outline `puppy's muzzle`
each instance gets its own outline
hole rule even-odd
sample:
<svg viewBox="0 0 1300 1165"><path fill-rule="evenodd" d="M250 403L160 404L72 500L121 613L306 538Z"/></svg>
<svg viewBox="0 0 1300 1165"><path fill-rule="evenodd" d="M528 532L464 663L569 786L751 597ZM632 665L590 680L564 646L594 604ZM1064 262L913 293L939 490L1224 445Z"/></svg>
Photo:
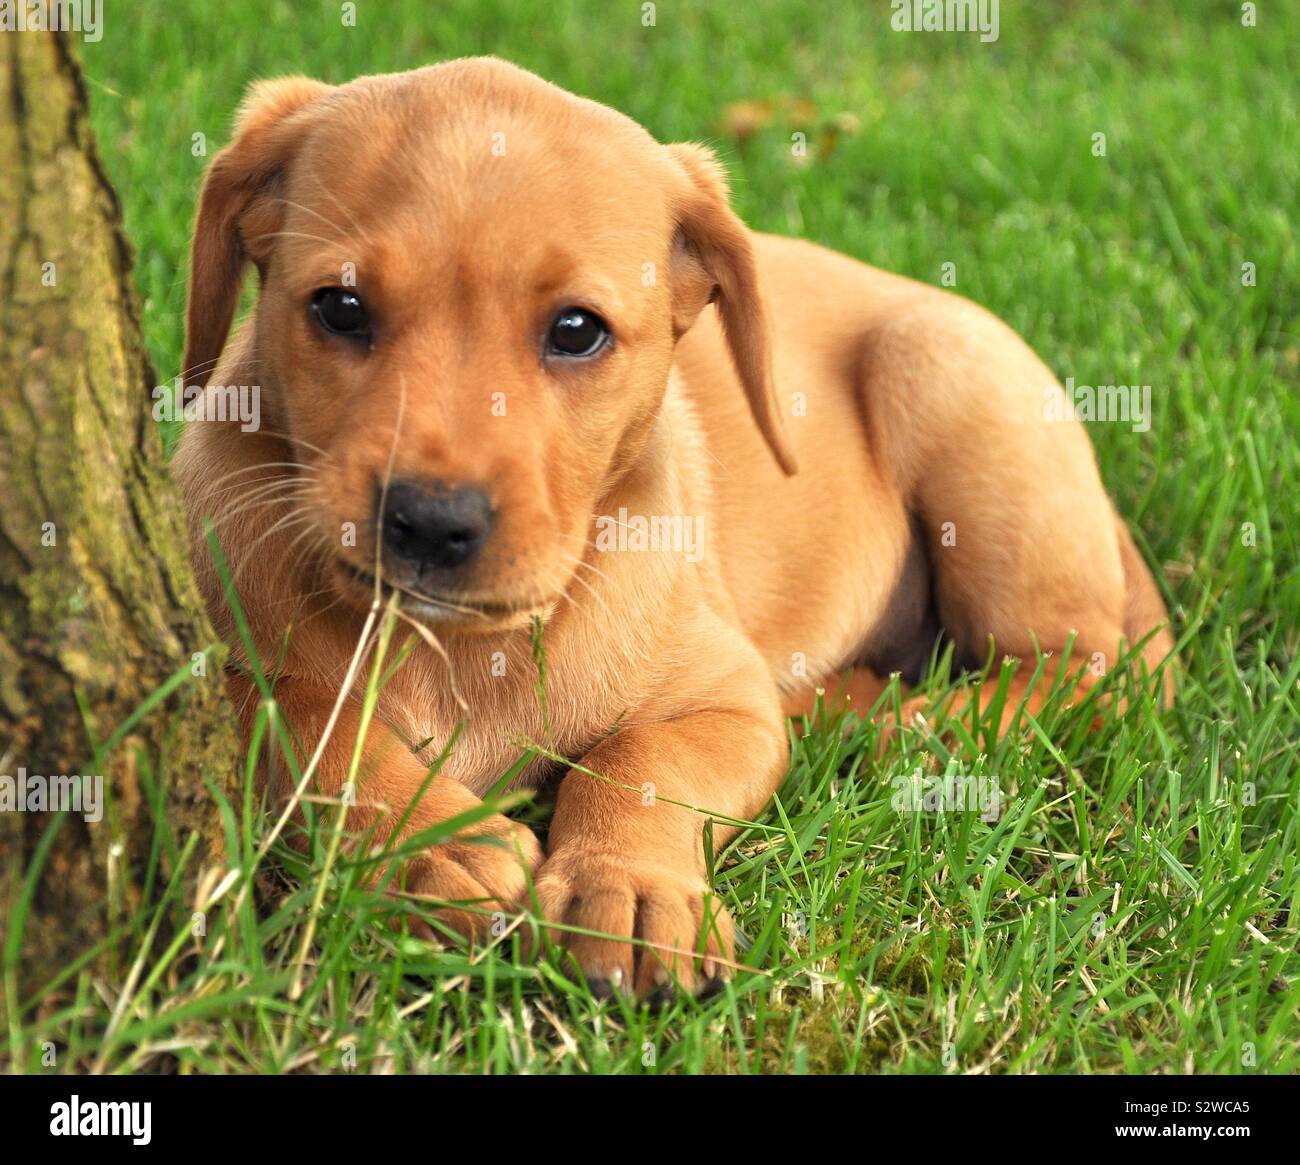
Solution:
<svg viewBox="0 0 1300 1165"><path fill-rule="evenodd" d="M491 502L481 489L473 485L450 486L440 483L409 481L395 481L379 493L382 503L381 524L384 555L390 566L403 568L420 579L430 576L444 580L468 568L478 557L492 530L494 514Z"/></svg>

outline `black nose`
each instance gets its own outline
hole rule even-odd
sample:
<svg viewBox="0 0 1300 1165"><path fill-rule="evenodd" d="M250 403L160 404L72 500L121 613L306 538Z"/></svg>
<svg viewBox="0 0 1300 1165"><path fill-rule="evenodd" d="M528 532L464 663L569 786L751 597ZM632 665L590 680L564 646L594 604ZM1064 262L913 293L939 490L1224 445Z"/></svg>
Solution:
<svg viewBox="0 0 1300 1165"><path fill-rule="evenodd" d="M390 483L385 495L382 519L384 550L419 570L452 570L463 567L477 556L491 529L493 517L491 504L482 490L472 486L453 487L401 481Z"/></svg>

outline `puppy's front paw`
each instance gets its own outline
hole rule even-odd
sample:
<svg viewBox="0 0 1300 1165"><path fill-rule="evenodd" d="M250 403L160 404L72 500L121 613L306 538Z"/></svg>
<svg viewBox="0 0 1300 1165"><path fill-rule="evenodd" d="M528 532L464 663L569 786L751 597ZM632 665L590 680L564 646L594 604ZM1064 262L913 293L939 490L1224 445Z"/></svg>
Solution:
<svg viewBox="0 0 1300 1165"><path fill-rule="evenodd" d="M405 866L406 893L437 901L436 917L466 937L481 938L489 933L495 913L517 909L529 899L528 880L540 867L545 854L531 830L501 815L493 815L449 841L430 848ZM412 924L412 932L424 938L435 938L433 929L423 922Z"/></svg>
<svg viewBox="0 0 1300 1165"><path fill-rule="evenodd" d="M570 846L561 848L547 859L537 878L538 902L546 921L596 934L551 929L552 939L564 945L579 965L595 994L634 988L636 995L662 1001L672 993L674 982L687 992L712 990L726 975L735 945L732 918L686 859L675 866L670 858L644 859L629 855Z"/></svg>

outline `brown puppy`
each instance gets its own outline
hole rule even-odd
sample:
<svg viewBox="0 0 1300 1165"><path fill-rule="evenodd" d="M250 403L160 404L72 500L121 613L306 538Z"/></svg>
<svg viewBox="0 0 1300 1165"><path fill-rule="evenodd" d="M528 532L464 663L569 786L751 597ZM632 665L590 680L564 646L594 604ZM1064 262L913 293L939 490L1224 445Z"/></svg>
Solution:
<svg viewBox="0 0 1300 1165"><path fill-rule="evenodd" d="M730 919L710 905L703 851L705 813L744 820L762 811L789 761L785 717L842 674L861 696L893 670L915 682L942 627L963 661L982 663L990 649L1022 659L1012 696L1029 698L1036 648L1061 654L1070 673L1142 639L1152 667L1172 648L1159 592L1106 494L1082 426L1043 420L1051 373L1006 326L968 302L805 243L751 234L731 211L720 166L697 145L661 146L631 120L499 61L480 58L333 87L297 77L254 86L239 116L235 142L212 162L197 215L187 321L186 384L260 384L261 429L212 422L188 425L176 462L196 529L195 560L215 620L231 644L239 641L199 527L210 516L232 566L261 660L278 661L276 700L310 755L322 744L314 782L336 796L347 779L362 715L356 680L329 723L374 598L399 590L404 611L429 630L383 690L365 745L348 831L391 833L459 721L468 721L449 759L403 826L407 834L474 807L531 738L577 767L538 760L520 783L559 778L546 855L530 832L499 816L478 829L510 843L436 845L410 864L407 887L424 895L492 906L525 900L527 865L547 919L615 938L562 935L588 976L646 991L674 975L687 986L722 972L731 950ZM261 276L256 310L226 349L246 263ZM247 731L257 704L251 682L230 679ZM539 620L547 668L543 706L531 638ZM466 908L452 918L469 930L482 915Z"/></svg>

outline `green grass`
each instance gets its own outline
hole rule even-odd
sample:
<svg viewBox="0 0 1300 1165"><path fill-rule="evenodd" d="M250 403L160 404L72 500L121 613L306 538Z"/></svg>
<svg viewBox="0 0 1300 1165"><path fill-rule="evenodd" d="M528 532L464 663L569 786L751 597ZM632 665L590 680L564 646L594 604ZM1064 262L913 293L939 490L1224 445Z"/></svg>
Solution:
<svg viewBox="0 0 1300 1165"><path fill-rule="evenodd" d="M1300 921L1296 496L1300 424L1300 314L1294 229L1300 149L1300 9L1263 0L1257 29L1241 27L1237 2L1003 3L1000 41L890 33L887 3L659 3L657 28L641 28L639 4L496 0L359 4L360 28L343 29L334 4L228 3L109 7L105 40L83 50L101 143L137 252L145 327L161 379L179 368L187 236L204 159L190 155L194 132L218 148L246 81L300 71L336 81L472 53L497 53L636 117L662 139L706 139L731 163L738 208L753 227L807 238L932 283L955 262L958 290L1010 321L1064 379L1153 385L1152 430L1093 426L1104 475L1170 599L1186 672L1176 708L1159 716L1144 702L1088 732L1090 711L1051 706L1028 736L995 743L959 724L955 753L939 740L899 740L877 761L870 726L844 737L830 724L799 740L779 801L716 862L716 886L746 938L745 971L712 1002L680 1001L656 1016L621 1002L596 1004L555 953L534 963L519 957L517 930L486 951L436 950L396 938L355 865L331 855L332 817L322 813L308 861L278 848L255 860L270 827L250 797L228 815L241 874L209 912L206 938L147 945L148 917L131 922L141 963L129 1000L110 1021L118 988L73 971L10 1033L12 1054L37 1071L43 1039L60 1045L60 1066L126 1071L731 1072L1293 1072L1300 1068ZM1004 800L999 819L897 813L891 781L915 771L997 776ZM739 143L724 128L731 102L774 100L774 122ZM793 131L808 131L812 157L799 165L789 149ZM310 956L297 999L289 993L308 927ZM823 150L840 113L857 121ZM1257 286L1242 286L1242 263L1255 263ZM1105 158L1090 151L1095 132L1107 135Z"/></svg>

